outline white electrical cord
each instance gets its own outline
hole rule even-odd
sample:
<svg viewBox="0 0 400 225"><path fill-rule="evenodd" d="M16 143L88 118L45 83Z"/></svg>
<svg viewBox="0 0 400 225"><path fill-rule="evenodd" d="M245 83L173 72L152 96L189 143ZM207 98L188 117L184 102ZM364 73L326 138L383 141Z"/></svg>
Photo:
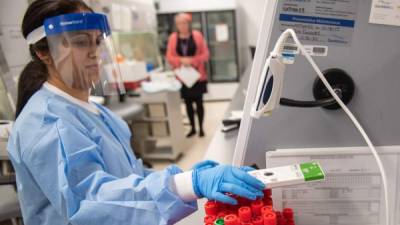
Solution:
<svg viewBox="0 0 400 225"><path fill-rule="evenodd" d="M386 213L385 211L386 221L386 225L390 225L388 194L388 188L386 172L384 168L380 157L370 139L361 125L352 113L348 108L342 101L333 89L321 71L318 67L313 59L310 55L306 50L299 40L294 30L293 29L289 29L283 32L276 45L272 53L270 53L275 55L279 54L280 50L283 45L285 40L290 36L291 36L303 55L304 55L318 75L321 80L324 84L330 93L341 107L351 120L355 126L357 128L368 145L376 161L382 176L383 185L384 191L385 203Z"/></svg>

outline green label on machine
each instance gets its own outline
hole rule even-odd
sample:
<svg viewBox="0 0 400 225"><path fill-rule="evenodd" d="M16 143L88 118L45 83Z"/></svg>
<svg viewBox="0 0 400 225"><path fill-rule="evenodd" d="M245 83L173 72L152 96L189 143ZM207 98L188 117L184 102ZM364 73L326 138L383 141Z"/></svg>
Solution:
<svg viewBox="0 0 400 225"><path fill-rule="evenodd" d="M321 180L325 179L325 175L322 169L319 164L320 163L312 162L310 163L306 163L300 164L300 167L305 181L312 181Z"/></svg>

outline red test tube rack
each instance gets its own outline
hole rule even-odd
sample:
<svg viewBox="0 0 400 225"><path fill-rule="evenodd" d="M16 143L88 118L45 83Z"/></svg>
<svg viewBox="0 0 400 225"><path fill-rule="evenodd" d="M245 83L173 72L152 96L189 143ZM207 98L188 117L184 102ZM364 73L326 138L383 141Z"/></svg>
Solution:
<svg viewBox="0 0 400 225"><path fill-rule="evenodd" d="M206 215L204 218L204 224L207 225L222 225L220 224L229 225L295 225L294 212L292 208L286 208L281 211L283 212L278 211L273 208L272 192L269 188L263 191L264 195L263 199L250 200L230 194L227 194L231 197L237 199L238 205L234 205L234 206L210 200L204 205Z"/></svg>

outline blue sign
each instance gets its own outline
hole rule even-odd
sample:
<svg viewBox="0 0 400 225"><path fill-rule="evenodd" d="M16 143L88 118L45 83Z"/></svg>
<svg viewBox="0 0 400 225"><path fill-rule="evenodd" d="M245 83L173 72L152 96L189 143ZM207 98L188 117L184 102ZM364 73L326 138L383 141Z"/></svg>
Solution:
<svg viewBox="0 0 400 225"><path fill-rule="evenodd" d="M280 21L291 22L314 24L332 26L336 26L354 28L355 24L355 21L353 20L335 19L319 17L307 16L302 16L286 14L280 14Z"/></svg>

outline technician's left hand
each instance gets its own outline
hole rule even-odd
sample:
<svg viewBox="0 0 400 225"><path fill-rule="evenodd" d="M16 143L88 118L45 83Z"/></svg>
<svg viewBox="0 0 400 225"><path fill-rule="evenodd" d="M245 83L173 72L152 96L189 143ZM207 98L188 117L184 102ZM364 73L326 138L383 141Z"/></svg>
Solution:
<svg viewBox="0 0 400 225"><path fill-rule="evenodd" d="M203 197L234 205L238 204L236 200L224 194L227 193L231 193L246 198L254 200L258 197L264 196L262 190L265 189L265 185L260 181L246 172L253 169L249 167L244 167L238 168L225 165L219 165L214 167L206 169L194 169L192 175L193 188L196 194L200 197Z"/></svg>

